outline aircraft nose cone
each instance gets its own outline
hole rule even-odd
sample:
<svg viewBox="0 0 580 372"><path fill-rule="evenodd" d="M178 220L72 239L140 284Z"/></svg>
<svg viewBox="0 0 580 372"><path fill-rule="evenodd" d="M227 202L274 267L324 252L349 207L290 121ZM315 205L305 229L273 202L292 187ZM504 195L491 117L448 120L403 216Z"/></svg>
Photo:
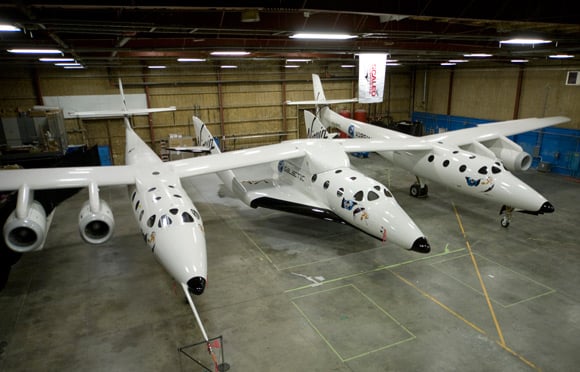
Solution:
<svg viewBox="0 0 580 372"><path fill-rule="evenodd" d="M541 207L539 211L539 213L551 213L555 211L555 209L553 205L550 202L546 201Z"/></svg>
<svg viewBox="0 0 580 372"><path fill-rule="evenodd" d="M193 277L193 278L187 281L187 285L191 293L195 294L196 295L201 295L204 291L206 283L206 280L202 277Z"/></svg>
<svg viewBox="0 0 580 372"><path fill-rule="evenodd" d="M415 240L411 248L411 250L422 253L429 253L431 248L430 249L430 245L425 237L420 237Z"/></svg>

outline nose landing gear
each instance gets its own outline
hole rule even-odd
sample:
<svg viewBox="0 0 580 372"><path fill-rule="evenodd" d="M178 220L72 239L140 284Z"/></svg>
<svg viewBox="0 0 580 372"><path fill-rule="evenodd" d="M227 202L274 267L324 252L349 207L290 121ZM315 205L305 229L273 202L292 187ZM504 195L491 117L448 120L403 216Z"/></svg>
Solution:
<svg viewBox="0 0 580 372"><path fill-rule="evenodd" d="M512 213L514 210L514 208L509 206L503 205L501 209L499 214L501 215L501 220L500 222L502 227L507 228L509 225L511 221L512 217Z"/></svg>

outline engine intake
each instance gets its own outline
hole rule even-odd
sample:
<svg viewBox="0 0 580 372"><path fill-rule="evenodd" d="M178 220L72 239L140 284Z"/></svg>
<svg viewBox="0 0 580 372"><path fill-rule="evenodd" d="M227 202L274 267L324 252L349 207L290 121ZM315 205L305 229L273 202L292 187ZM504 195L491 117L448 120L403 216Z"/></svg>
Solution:
<svg viewBox="0 0 580 372"><path fill-rule="evenodd" d="M504 136L500 136L494 140L481 142L481 143L497 156L500 160L501 159L507 169L511 171L525 171L532 165L532 157L527 153L523 151L522 147Z"/></svg>
<svg viewBox="0 0 580 372"><path fill-rule="evenodd" d="M109 240L113 233L114 227L115 226L113 214L110 208L106 202L102 200L99 201L100 210L96 212L91 211L90 201L85 202L79 214L79 232L84 241L90 244L101 244Z"/></svg>
<svg viewBox="0 0 580 372"><path fill-rule="evenodd" d="M16 218L16 211L12 212L6 221L3 228L3 232L6 244L11 249L17 252L24 253L39 249L42 245L45 239L47 231L46 220L46 213L40 202L32 201L25 218Z"/></svg>

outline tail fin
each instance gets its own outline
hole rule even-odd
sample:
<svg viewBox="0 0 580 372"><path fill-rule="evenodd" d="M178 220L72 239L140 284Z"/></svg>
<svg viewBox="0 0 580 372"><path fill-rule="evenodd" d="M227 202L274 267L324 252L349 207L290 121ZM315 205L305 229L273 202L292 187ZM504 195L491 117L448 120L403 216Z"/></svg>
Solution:
<svg viewBox="0 0 580 372"><path fill-rule="evenodd" d="M305 110L304 111L305 124L308 138L332 138L336 135L332 134L328 134L327 130L319 119L313 114L309 111Z"/></svg>
<svg viewBox="0 0 580 372"><path fill-rule="evenodd" d="M314 97L315 101L321 101L325 102L326 98L324 92L319 75L315 74L312 74L313 85Z"/></svg>
<svg viewBox="0 0 580 372"><path fill-rule="evenodd" d="M198 146L209 148L209 152L212 154L220 154L221 152L219 148L216 144L213 136L205 124L200 119L193 115L193 120ZM229 192L235 195L243 201L247 203L246 198L247 191L243 185L238 181L233 171L229 170L216 173L222 181Z"/></svg>

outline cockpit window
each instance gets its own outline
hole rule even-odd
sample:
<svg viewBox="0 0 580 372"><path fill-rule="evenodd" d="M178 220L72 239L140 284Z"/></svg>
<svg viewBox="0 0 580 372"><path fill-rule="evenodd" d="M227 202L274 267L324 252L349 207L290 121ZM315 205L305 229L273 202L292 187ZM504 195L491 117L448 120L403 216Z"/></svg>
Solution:
<svg viewBox="0 0 580 372"><path fill-rule="evenodd" d="M166 215L162 215L159 220L158 225L159 228L162 228L172 224L172 221L170 217Z"/></svg>
<svg viewBox="0 0 580 372"><path fill-rule="evenodd" d="M373 201L379 198L379 195L373 191L371 191L373 190L369 191L367 195L367 199L370 201Z"/></svg>
<svg viewBox="0 0 580 372"><path fill-rule="evenodd" d="M380 191L381 187L379 185L375 185L374 188L375 190Z"/></svg>
<svg viewBox="0 0 580 372"><path fill-rule="evenodd" d="M173 208L169 210L171 214L176 215L178 212L178 208Z"/></svg>
<svg viewBox="0 0 580 372"><path fill-rule="evenodd" d="M194 209L191 209L191 211L195 218L200 219L201 219L201 217L198 212Z"/></svg>
<svg viewBox="0 0 580 372"><path fill-rule="evenodd" d="M337 191L337 197L342 197L343 193L344 193L344 189L343 188L339 188Z"/></svg>
<svg viewBox="0 0 580 372"><path fill-rule="evenodd" d="M481 167L478 171L478 173L485 175L488 173L487 166L485 166Z"/></svg>
<svg viewBox="0 0 580 372"><path fill-rule="evenodd" d="M183 222L188 223L194 222L194 220L192 216L187 212L183 212L181 216Z"/></svg>
<svg viewBox="0 0 580 372"><path fill-rule="evenodd" d="M358 192L354 194L353 198L357 201L362 201L364 196L364 192L362 191L358 191Z"/></svg>
<svg viewBox="0 0 580 372"><path fill-rule="evenodd" d="M502 170L498 167L494 166L492 166L492 173L495 174L502 172L500 171Z"/></svg>
<svg viewBox="0 0 580 372"><path fill-rule="evenodd" d="M387 197L393 197L393 196L390 191L385 188L384 190L383 188L384 195Z"/></svg>

